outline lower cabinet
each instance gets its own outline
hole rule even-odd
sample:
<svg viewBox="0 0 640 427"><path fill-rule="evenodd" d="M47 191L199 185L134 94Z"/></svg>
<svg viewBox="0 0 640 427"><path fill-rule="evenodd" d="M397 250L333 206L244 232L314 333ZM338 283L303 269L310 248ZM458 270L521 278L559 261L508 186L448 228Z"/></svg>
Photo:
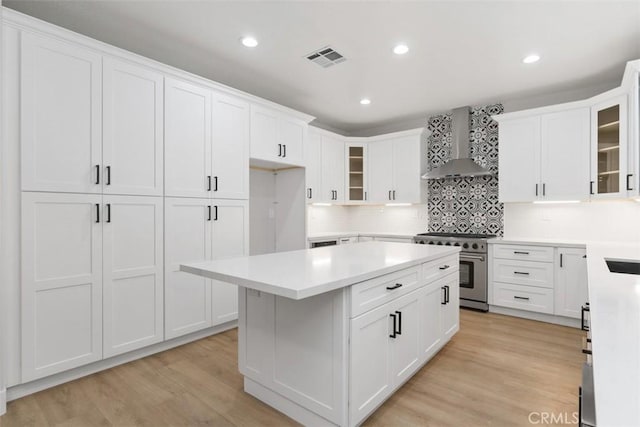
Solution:
<svg viewBox="0 0 640 427"><path fill-rule="evenodd" d="M575 248L562 248L558 248L557 264L555 277L554 304L554 310L556 315L564 316L579 319L581 316L581 308L585 301L589 301L588 295L586 253L585 249Z"/></svg>
<svg viewBox="0 0 640 427"><path fill-rule="evenodd" d="M112 196L25 192L22 196L22 370L23 381L30 381L154 343L163 340L163 318L162 197Z"/></svg>
<svg viewBox="0 0 640 427"><path fill-rule="evenodd" d="M165 337L169 339L237 319L238 304L237 287L227 283L216 281L185 273L179 271L179 265L186 261L213 259L246 255L248 251L248 201L233 200L166 198L165 205L166 224L165 257L166 266L165 305L166 309L165 328Z"/></svg>
<svg viewBox="0 0 640 427"><path fill-rule="evenodd" d="M372 310L352 319L350 329L351 338L350 369L350 425L356 425L388 398L391 393L400 386L441 348L459 329L459 273L455 271L450 274Z"/></svg>

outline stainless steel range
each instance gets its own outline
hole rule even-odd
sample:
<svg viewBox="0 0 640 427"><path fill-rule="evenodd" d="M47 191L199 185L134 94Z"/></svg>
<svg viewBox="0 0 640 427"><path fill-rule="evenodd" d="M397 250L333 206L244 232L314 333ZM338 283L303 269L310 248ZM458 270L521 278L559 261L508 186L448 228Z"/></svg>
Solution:
<svg viewBox="0 0 640 427"><path fill-rule="evenodd" d="M487 239L495 237L495 235L462 233L433 233L417 234L413 239L414 243L435 245L456 246L461 247L460 260L460 306L487 311L488 307L487 246Z"/></svg>

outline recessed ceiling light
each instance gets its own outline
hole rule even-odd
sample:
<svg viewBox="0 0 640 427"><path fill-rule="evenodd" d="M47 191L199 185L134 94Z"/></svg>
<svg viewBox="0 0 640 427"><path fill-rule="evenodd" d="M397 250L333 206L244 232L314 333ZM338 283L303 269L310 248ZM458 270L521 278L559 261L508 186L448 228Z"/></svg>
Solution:
<svg viewBox="0 0 640 427"><path fill-rule="evenodd" d="M258 45L258 41L253 37L248 36L246 37L241 38L241 43L246 47L251 47L249 48L255 47Z"/></svg>
<svg viewBox="0 0 640 427"><path fill-rule="evenodd" d="M364 98L360 100L360 104L365 105L369 105L371 102L371 100L367 98Z"/></svg>
<svg viewBox="0 0 640 427"><path fill-rule="evenodd" d="M523 59L522 62L526 64L531 64L536 62L540 60L540 56L536 54L530 54Z"/></svg>
<svg viewBox="0 0 640 427"><path fill-rule="evenodd" d="M402 55L407 53L409 50L408 46L404 44L399 44L394 47L393 52L398 55Z"/></svg>

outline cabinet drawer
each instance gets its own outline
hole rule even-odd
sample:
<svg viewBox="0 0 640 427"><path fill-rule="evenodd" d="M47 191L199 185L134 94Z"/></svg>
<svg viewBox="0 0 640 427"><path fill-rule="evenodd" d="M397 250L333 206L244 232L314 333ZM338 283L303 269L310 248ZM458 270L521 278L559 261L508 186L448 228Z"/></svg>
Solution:
<svg viewBox="0 0 640 427"><path fill-rule="evenodd" d="M493 301L494 305L549 314L553 314L553 289L532 287L513 284L493 283Z"/></svg>
<svg viewBox="0 0 640 427"><path fill-rule="evenodd" d="M459 271L459 259L458 255L454 255L445 258L436 260L422 264L422 278L423 282L431 282L445 276L446 275L455 271Z"/></svg>
<svg viewBox="0 0 640 427"><path fill-rule="evenodd" d="M417 288L421 283L421 266L416 266L385 275L366 281L351 286L351 317L357 316L409 292Z"/></svg>
<svg viewBox="0 0 640 427"><path fill-rule="evenodd" d="M515 245L507 245L495 244L493 254L494 258L531 261L553 262L554 254L554 247L537 246Z"/></svg>
<svg viewBox="0 0 640 427"><path fill-rule="evenodd" d="M502 282L532 286L536 286L550 288L554 288L554 268L553 264L547 263L536 262L518 261L495 259L493 263L493 280L497 282Z"/></svg>

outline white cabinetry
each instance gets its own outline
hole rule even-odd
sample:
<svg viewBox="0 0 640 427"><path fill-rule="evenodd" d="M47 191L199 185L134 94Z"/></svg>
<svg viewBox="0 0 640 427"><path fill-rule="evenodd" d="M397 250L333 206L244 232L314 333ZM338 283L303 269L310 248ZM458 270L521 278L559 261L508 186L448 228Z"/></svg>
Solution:
<svg viewBox="0 0 640 427"><path fill-rule="evenodd" d="M103 216L102 220L103 236L103 309L104 357L109 357L159 342L164 339L163 328L163 276L163 198L155 197L127 196L105 196L103 198Z"/></svg>
<svg viewBox="0 0 640 427"><path fill-rule="evenodd" d="M322 136L321 155L321 193L320 197L321 201L337 203L342 203L345 199L344 188L345 190L345 182L344 178L345 174L345 163L344 144L342 141L325 136Z"/></svg>
<svg viewBox="0 0 640 427"><path fill-rule="evenodd" d="M104 61L103 74L103 136L101 180L105 194L154 195L163 196L163 75L143 67L106 57Z"/></svg>
<svg viewBox="0 0 640 427"><path fill-rule="evenodd" d="M345 143L345 181L344 185L345 189L345 202L356 202L361 203L368 200L368 191L367 187L368 181L367 156L367 144L361 143Z"/></svg>
<svg viewBox="0 0 640 427"><path fill-rule="evenodd" d="M21 51L21 107L21 123L20 127L21 137L22 190L91 193L101 192L100 182L102 106L102 59L98 53L79 46L23 32Z"/></svg>
<svg viewBox="0 0 640 427"><path fill-rule="evenodd" d="M166 283L165 289L166 301L166 338L172 338L237 319L237 286L188 274L179 271L180 263L196 260L218 259L248 254L248 201L175 198L166 198L166 237L165 241Z"/></svg>
<svg viewBox="0 0 640 427"><path fill-rule="evenodd" d="M319 134L310 130L306 153L306 168L305 172L306 186L306 201L309 203L318 202L321 198L322 164L321 158L322 154L322 136Z"/></svg>
<svg viewBox="0 0 640 427"><path fill-rule="evenodd" d="M297 119L277 111L256 105L251 105L251 158L277 164L303 166L305 159L304 147L307 136L307 124L302 120Z"/></svg>
<svg viewBox="0 0 640 427"><path fill-rule="evenodd" d="M519 202L539 200L581 200L588 199L588 184L589 168L588 164L589 136L589 112L587 107L545 114L539 114L511 119L498 116L500 131L500 149L499 153L500 173L499 192L501 202Z"/></svg>
<svg viewBox="0 0 640 427"><path fill-rule="evenodd" d="M213 186L211 168L211 105L212 93L209 89L189 83L166 77L165 82L165 196L202 197L210 197Z"/></svg>
<svg viewBox="0 0 640 427"><path fill-rule="evenodd" d="M102 261L103 249L102 240L101 195L37 193L22 193L22 240L21 263L22 289L22 381L29 381L102 359Z"/></svg>
<svg viewBox="0 0 640 427"><path fill-rule="evenodd" d="M369 200L373 203L419 203L423 202L424 183L420 178L424 160L419 135L395 138L389 140L373 141L368 146L368 180Z"/></svg>
<svg viewBox="0 0 640 427"><path fill-rule="evenodd" d="M587 285L586 252L584 248L576 247L550 246L523 243L519 244L492 244L490 248L490 289L491 307L501 307L556 316L537 319L554 321L569 325L573 323L566 321L562 321L559 317L578 319L581 314L580 307L588 298Z"/></svg>
<svg viewBox="0 0 640 427"><path fill-rule="evenodd" d="M564 316L579 319L581 316L581 307L585 302L589 300L588 294L587 277L586 252L584 249L559 247L557 249L554 303L555 307L554 311L556 315Z"/></svg>

